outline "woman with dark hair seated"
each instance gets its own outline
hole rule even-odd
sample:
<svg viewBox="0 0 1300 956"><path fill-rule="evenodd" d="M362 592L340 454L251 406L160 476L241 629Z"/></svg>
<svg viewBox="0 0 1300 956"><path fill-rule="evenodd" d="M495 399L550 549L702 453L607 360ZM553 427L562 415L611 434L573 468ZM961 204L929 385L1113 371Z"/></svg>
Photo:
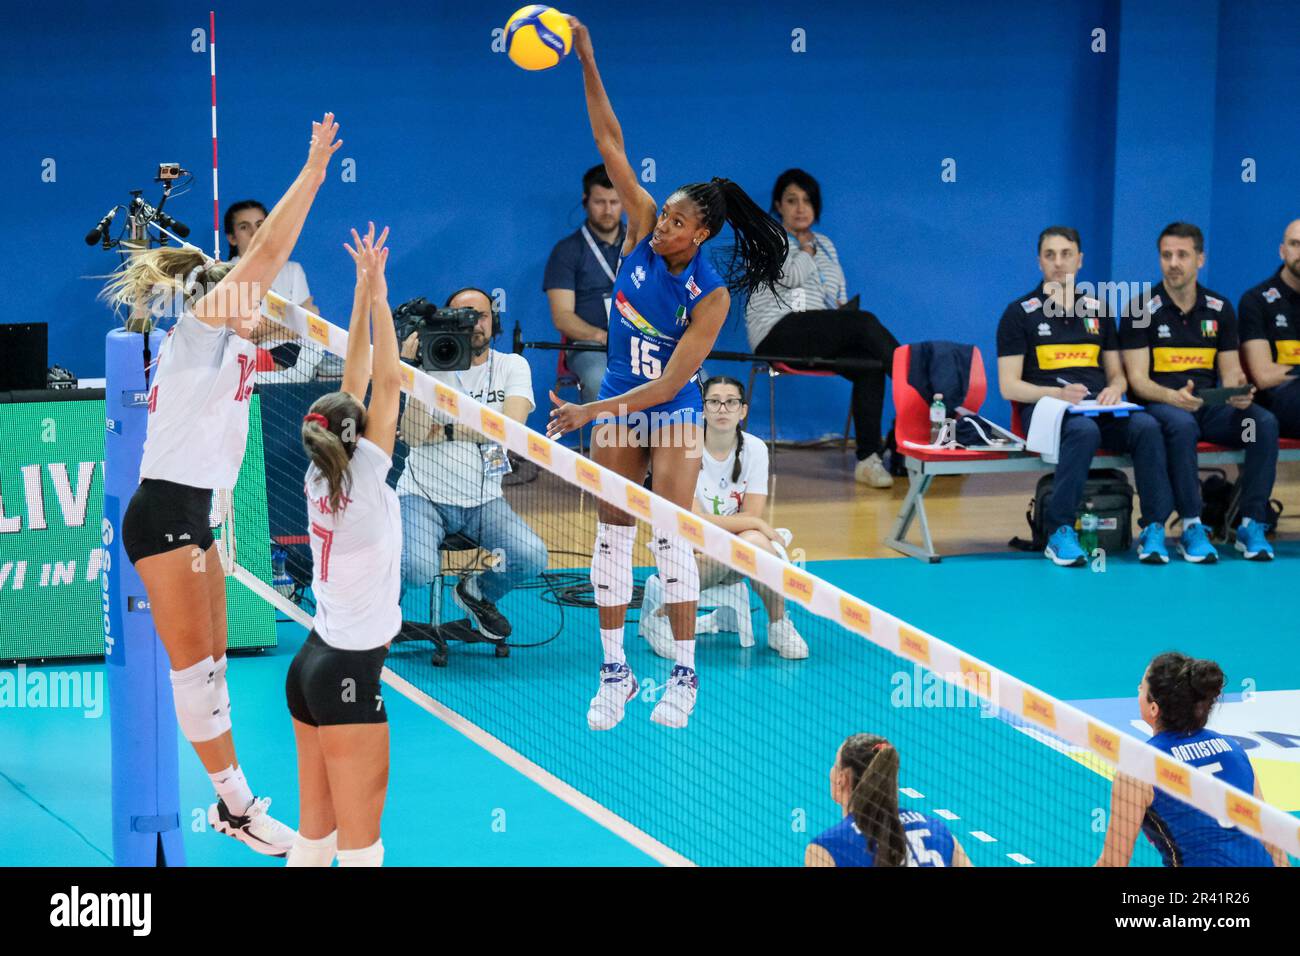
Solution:
<svg viewBox="0 0 1300 956"><path fill-rule="evenodd" d="M1266 844L1233 826L1225 825L1206 813L1145 782L1119 772L1113 780L1108 829L1098 866L1128 866L1138 833L1144 833L1162 857L1165 866L1288 866L1286 852ZM1195 659L1173 651L1157 655L1148 665L1138 689L1139 714L1155 733L1148 743L1176 759L1208 771L1228 783L1263 800L1260 785L1243 747L1233 738L1206 728L1209 716L1223 689L1226 677L1216 661Z"/></svg>
<svg viewBox="0 0 1300 956"><path fill-rule="evenodd" d="M881 462L881 424L886 375L890 372L893 352L899 343L874 314L849 305L846 280L835 248L828 237L812 229L823 209L818 181L802 169L789 169L779 175L772 190L771 213L780 219L791 239L780 285L774 292L764 288L752 294L745 309L748 340L755 354L880 360L882 370L840 372L853 383L852 404L858 461L854 474L856 481L877 488L889 488L894 481Z"/></svg>

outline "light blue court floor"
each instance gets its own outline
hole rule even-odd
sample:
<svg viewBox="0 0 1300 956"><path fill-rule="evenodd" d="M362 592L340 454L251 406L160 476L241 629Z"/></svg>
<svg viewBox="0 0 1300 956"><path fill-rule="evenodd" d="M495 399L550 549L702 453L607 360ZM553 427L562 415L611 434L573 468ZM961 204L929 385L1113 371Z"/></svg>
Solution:
<svg viewBox="0 0 1300 956"><path fill-rule="evenodd" d="M839 818L828 794L827 774L840 739L863 729L887 735L900 750L902 804L944 816L977 865L1090 864L1101 848L1098 814L1107 806L1109 783L1083 761L944 691L929 676L842 629L793 613L812 650L806 661L783 661L766 648L762 611L756 611L758 646L742 650L733 634L708 635L699 640L700 701L688 729L673 732L648 718L672 663L655 657L629 622L628 659L643 685L618 729L594 734L584 721L600 658L593 610L557 606L531 590L513 592L503 604L519 642L547 642L498 660L487 646L452 644L450 667L435 670L422 643L395 646L388 665L404 679L636 829L629 840L591 819L396 692L385 688L392 738L391 784L384 822L386 862L395 865L656 865L644 847L662 845L699 864L798 865L809 837ZM1300 566L1300 542L1283 541L1273 565L1250 564L1226 553L1218 566L1141 566L1132 558L1112 559L1104 573L1056 568L1037 555L1001 554L950 558L932 567L908 559L814 562L809 570L946 641L1136 735L1136 686L1150 657L1169 648L1218 660L1228 676L1227 694L1212 723L1246 742L1268 799L1291 812L1300 810L1300 632L1288 610ZM112 857L109 821L109 719L70 709L0 707L0 865L107 865ZM286 623L273 653L233 659L230 674L238 750L255 792L273 797L273 813L292 824L297 816L293 739L283 697L283 676L304 632ZM190 828L184 838L191 865L271 864L229 839ZM188 747L182 747L181 806L196 811L212 800L206 775ZM1141 839L1135 862L1150 865L1157 859ZM69 664L61 668L98 672L99 664ZM408 608L429 602L408 594Z"/></svg>

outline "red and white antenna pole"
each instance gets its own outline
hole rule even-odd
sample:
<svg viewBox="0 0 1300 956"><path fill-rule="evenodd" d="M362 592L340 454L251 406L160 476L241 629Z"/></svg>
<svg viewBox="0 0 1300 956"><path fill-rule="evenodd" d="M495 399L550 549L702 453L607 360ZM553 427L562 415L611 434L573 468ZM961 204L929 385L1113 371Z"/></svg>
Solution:
<svg viewBox="0 0 1300 956"><path fill-rule="evenodd" d="M215 45L215 11L210 11L209 47L210 57L211 92L212 157L213 175L214 245L213 258L220 259L220 225L218 179L217 123Z"/></svg>

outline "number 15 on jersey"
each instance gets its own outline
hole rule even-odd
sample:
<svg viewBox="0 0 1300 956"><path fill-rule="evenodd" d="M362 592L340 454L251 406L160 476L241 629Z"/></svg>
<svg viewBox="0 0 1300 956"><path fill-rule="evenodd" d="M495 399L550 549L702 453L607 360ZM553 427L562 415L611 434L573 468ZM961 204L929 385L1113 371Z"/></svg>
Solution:
<svg viewBox="0 0 1300 956"><path fill-rule="evenodd" d="M630 339L631 355L631 366L632 374L650 380L658 379L662 374L662 363L658 353L660 345L632 335Z"/></svg>

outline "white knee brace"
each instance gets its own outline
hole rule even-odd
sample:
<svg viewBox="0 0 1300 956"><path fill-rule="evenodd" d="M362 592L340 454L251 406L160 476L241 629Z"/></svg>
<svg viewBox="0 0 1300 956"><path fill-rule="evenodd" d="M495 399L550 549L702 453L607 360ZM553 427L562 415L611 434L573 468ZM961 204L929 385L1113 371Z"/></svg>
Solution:
<svg viewBox="0 0 1300 956"><path fill-rule="evenodd" d="M227 655L223 653L223 657L214 662L214 681L217 705L220 710L220 715L229 728L230 724L231 704L226 677L227 673Z"/></svg>
<svg viewBox="0 0 1300 956"><path fill-rule="evenodd" d="M194 743L212 740L229 730L231 726L228 707L223 710L216 683L216 662L209 656L182 671L171 671L170 676L173 687L174 704L181 730L187 740Z"/></svg>
<svg viewBox="0 0 1300 956"><path fill-rule="evenodd" d="M664 605L698 601L700 590L698 565L692 549L686 540L655 527L652 547L663 588Z"/></svg>
<svg viewBox="0 0 1300 956"><path fill-rule="evenodd" d="M601 522L598 525L590 576L596 605L600 607L617 607L629 604L633 593L633 574L632 555L637 526L612 525Z"/></svg>

